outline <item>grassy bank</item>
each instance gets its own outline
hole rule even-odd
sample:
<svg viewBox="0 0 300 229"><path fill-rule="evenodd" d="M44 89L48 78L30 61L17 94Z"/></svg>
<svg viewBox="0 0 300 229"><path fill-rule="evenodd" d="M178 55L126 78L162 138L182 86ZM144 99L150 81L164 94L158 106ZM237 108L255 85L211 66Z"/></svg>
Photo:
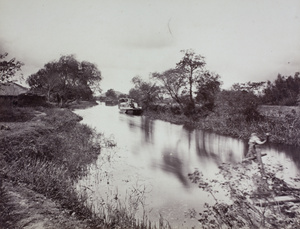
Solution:
<svg viewBox="0 0 300 229"><path fill-rule="evenodd" d="M99 136L87 126L78 123L81 118L68 110L51 108L53 109L40 108L34 111L30 108L18 108L16 113L13 114L15 120L19 120L18 115L26 113L29 120L25 122L8 122L4 123L9 129L3 132L0 141L1 158L0 162L1 172L1 177L5 180L17 185L21 183L27 185L30 189L43 194L48 198L58 201L62 207L76 214L78 218L94 220L92 211L84 205L85 200L78 196L73 187L74 182L85 173L87 166L95 160L100 152ZM13 219L9 219L9 210L4 206L2 201L2 213L6 219L3 223L13 225ZM2 186L1 189L1 200L7 196Z"/></svg>
<svg viewBox="0 0 300 229"><path fill-rule="evenodd" d="M91 163L95 162L101 152L101 146L113 147L113 144L87 126L79 123L81 118L68 109L54 108L43 108L13 108L7 109L9 120L0 123L5 128L1 129L0 142L0 228L15 228L19 227L21 219L27 216L20 216L18 208L25 208L17 204L19 200L13 200L10 198L23 195L19 193L20 189L29 201L25 200L31 208L39 208L42 204L36 204L36 199L41 200L40 203L49 200L56 202L63 210L62 216L64 212L69 216L85 223L77 228L157 228L153 223L151 227L151 222L147 222L148 227L142 222L138 222L125 208L115 209L107 215L100 216L95 214L93 206L87 205L89 196L82 194L78 194L75 185L78 179L86 174L88 168ZM57 218L54 219L59 228L73 228L74 222L69 223L69 226L63 224L57 224ZM44 200L41 196L35 197L38 193L47 198ZM45 209L40 212L45 212L50 212L50 209ZM166 228L162 223L159 228ZM80 104L89 106L91 104ZM30 209L27 215L30 215ZM53 226L48 228L57 228ZM24 198L20 200L24 202Z"/></svg>
<svg viewBox="0 0 300 229"><path fill-rule="evenodd" d="M248 122L244 119L234 119L234 120L229 117L226 118L218 116L214 114L210 115L205 118L199 118L195 119L189 118L183 115L177 115L171 112L165 111L166 112L152 111L145 111L144 114L154 119L158 119L166 121L177 124L180 124L214 132L220 134L243 139L249 139L251 133L257 133L264 138L265 133L271 133L270 142L275 143L291 145L300 146L300 119L297 115L293 114L288 114L283 117L265 117L258 121L248 121Z"/></svg>

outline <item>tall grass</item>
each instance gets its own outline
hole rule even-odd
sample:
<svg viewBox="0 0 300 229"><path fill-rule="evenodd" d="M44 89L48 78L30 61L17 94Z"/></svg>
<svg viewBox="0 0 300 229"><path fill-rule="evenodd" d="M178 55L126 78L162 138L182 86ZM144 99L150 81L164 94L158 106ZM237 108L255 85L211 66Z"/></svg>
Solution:
<svg viewBox="0 0 300 229"><path fill-rule="evenodd" d="M0 122L24 122L29 120L33 118L34 116L34 115L28 112L27 113L28 108L16 107L14 107L8 104L1 102L0 103Z"/></svg>
<svg viewBox="0 0 300 229"><path fill-rule="evenodd" d="M0 227L3 228L10 228L12 220L13 220L11 215L10 213L12 210L12 206L8 204L10 200L10 198L4 187L3 183L2 182L3 179L0 175Z"/></svg>
<svg viewBox="0 0 300 229"><path fill-rule="evenodd" d="M85 193L78 193L75 184L81 176L85 174L90 164L96 161L101 151L101 146L112 147L115 145L110 141L106 141L102 135L98 134L91 128L78 122L81 118L67 109L53 109L37 108L45 114L37 119L34 125L29 122L30 128L20 132L16 135L12 134L5 137L0 138L0 176L14 184L23 183L33 190L46 196L60 203L62 207L86 222L93 228L137 228L157 228L149 222L140 222L135 220L129 209L120 204L114 206L111 205L108 212L104 215L98 215L93 206L88 202L89 196ZM7 200L8 196L3 186L0 183L0 225L6 225L5 222L11 222L9 205ZM167 228L161 226L158 228Z"/></svg>
<svg viewBox="0 0 300 229"><path fill-rule="evenodd" d="M210 130L220 134L222 134L240 138L243 139L248 139L251 134L255 132L262 136L266 133L271 133L270 142L291 145L300 146L300 118L295 116L296 117L276 118L266 118L262 120L258 121L254 121L248 122L244 120L235 120L223 119L219 117L203 119L196 123L196 127L206 130Z"/></svg>
<svg viewBox="0 0 300 229"><path fill-rule="evenodd" d="M67 110L55 109L46 109L42 110L48 114L41 119L42 124L36 125L32 128L24 132L17 135L11 135L0 139L0 148L1 154L0 160L2 177L17 184L21 182L26 184L32 189L52 199L56 200L66 209L76 214L78 218L85 219L89 219L93 224L95 229L99 227L94 225L101 225L100 219L95 218L93 212L85 204L85 196L79 196L74 187L74 183L80 176L84 174L89 164L96 160L100 152L100 142L103 138L87 126L79 124L80 117ZM5 192L2 186L0 188L1 201L5 199ZM8 205L0 204L2 208L7 208Z"/></svg>
<svg viewBox="0 0 300 229"><path fill-rule="evenodd" d="M176 115L171 112L158 112L148 111L144 113L150 117L155 119L159 119L173 123L186 125L205 130L213 131L216 133L226 135L243 139L249 139L250 134L255 132L262 136L267 132L271 134L270 142L291 145L300 146L300 117L293 113L289 114L282 118L267 118L267 117L257 121L246 121L246 119L241 116L238 118L220 116L213 114L206 117L199 117L195 120L183 115Z"/></svg>

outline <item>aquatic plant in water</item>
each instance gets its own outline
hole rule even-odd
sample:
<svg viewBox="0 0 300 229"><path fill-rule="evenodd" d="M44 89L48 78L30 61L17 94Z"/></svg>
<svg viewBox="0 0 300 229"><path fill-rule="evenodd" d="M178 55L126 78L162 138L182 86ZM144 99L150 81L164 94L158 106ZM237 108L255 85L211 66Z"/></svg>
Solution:
<svg viewBox="0 0 300 229"><path fill-rule="evenodd" d="M211 180L204 178L203 174L197 170L189 175L190 180L194 183L198 184L199 188L211 194L215 200L215 204L211 204L205 203L204 207L204 211L199 213L198 219L203 228L295 228L299 228L300 224L300 214L298 202L300 201L300 190L287 184L284 180L278 178L276 175L280 168L271 165L265 166L265 170L263 174L261 168L255 163L244 163L230 164L224 163L219 167L220 171L218 175L220 179ZM230 200L218 199L216 194L218 190L214 188L214 183L217 184L221 191L228 194ZM295 178L294 181L299 183L299 179ZM279 199L284 196L284 199Z"/></svg>

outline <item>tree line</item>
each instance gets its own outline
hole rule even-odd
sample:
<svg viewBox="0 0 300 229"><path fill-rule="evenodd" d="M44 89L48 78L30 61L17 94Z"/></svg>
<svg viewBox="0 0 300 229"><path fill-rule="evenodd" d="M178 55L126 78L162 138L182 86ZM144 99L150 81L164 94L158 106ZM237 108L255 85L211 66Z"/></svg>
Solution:
<svg viewBox="0 0 300 229"><path fill-rule="evenodd" d="M269 81L265 82L258 82L236 83L228 90L221 90L222 83L220 75L206 69L206 63L204 57L190 49L181 51L184 55L173 68L160 72L156 72L152 73L148 81L144 80L139 76L133 77L132 82L134 86L129 92L129 97L133 98L138 102L146 109L170 110L175 114L183 114L189 117L203 117L213 113L223 117L230 117L230 119L237 119L256 120L260 118L257 107L262 104L274 105L295 106L300 105L300 83L299 72L296 72L294 76L283 76L279 74L274 82Z"/></svg>
<svg viewBox="0 0 300 229"><path fill-rule="evenodd" d="M175 67L160 73L156 72L152 73L149 82L145 81L139 76L135 76L132 80L134 87L129 92L129 96L141 103L143 107L147 108L156 103L164 102L175 103L178 109L178 113L182 113L188 116L191 116L204 110L212 110L214 106L215 96L220 90L221 83L219 75L209 71L205 68L206 64L204 57L196 53L192 50L182 50L183 58L177 63Z"/></svg>
<svg viewBox="0 0 300 229"><path fill-rule="evenodd" d="M76 100L89 100L93 99L93 93L100 90L100 81L102 80L102 76L96 65L87 61L80 62L72 55L65 55L67 56L62 56L57 60L51 61L45 64L44 67L28 77L26 81L30 87L30 92L36 94L46 96L47 102L54 102L62 106L64 106L69 103ZM17 71L21 71L21 66L24 64L14 58L8 61L4 60L0 61L0 83L8 83L13 81L13 77ZM7 53L0 55L0 59L4 59L7 57Z"/></svg>
<svg viewBox="0 0 300 229"><path fill-rule="evenodd" d="M79 62L72 54L67 56L63 56L57 61L53 61L46 64L38 72L33 74L28 77L27 82L33 92L40 94L46 95L48 101L58 102L62 107L67 103L71 102L75 100L89 100L93 98L93 91L100 90L99 84L102 79L101 73L98 69L96 65L86 61Z"/></svg>
<svg viewBox="0 0 300 229"><path fill-rule="evenodd" d="M238 113L244 113L248 115L247 119L253 119L256 114L255 108L260 104L281 105L293 106L300 105L300 73L296 72L294 76L285 76L278 74L277 79L273 81L240 83L234 84L230 90L221 90L222 81L220 75L206 69L206 65L205 58L191 49L181 51L183 55L181 59L173 67L162 72L154 72L148 81L144 80L139 76L132 77L133 88L130 89L128 96L134 99L142 105L145 109L149 109L155 105L160 104L168 104L173 109L175 113L182 114L189 116L200 115L206 115L212 112L217 112L223 115L230 115ZM96 65L87 61L80 62L72 55L66 55L57 60L46 63L43 68L28 77L26 81L29 84L31 92L45 96L49 102L55 102L63 106L72 101L80 99L87 100L93 99L94 92L100 91L100 84L102 76ZM0 54L0 83L10 82L15 74L20 71L23 63L14 58L10 60L6 60L8 53ZM107 93L108 96L115 98L114 90L110 89Z"/></svg>

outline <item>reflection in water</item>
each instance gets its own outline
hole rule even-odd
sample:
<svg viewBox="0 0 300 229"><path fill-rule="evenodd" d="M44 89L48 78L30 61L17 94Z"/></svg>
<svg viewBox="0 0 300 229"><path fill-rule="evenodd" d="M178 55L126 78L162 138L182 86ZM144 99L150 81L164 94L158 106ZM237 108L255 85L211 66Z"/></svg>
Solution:
<svg viewBox="0 0 300 229"><path fill-rule="evenodd" d="M170 151L170 149L165 149L163 152L163 159L164 165L163 163L162 169L167 172L172 173L175 175L182 184L183 186L188 187L190 186L190 184L188 180L184 170L183 171L183 166L184 166L183 162L178 156L177 149L175 148L174 150Z"/></svg>
<svg viewBox="0 0 300 229"><path fill-rule="evenodd" d="M199 157L203 157L201 156L207 157L209 156L207 150L206 152L205 139L204 135L201 131L201 133L198 132L200 132L199 130L195 130L195 135L196 147L197 153Z"/></svg>
<svg viewBox="0 0 300 229"><path fill-rule="evenodd" d="M118 107L108 107L101 105L85 110L79 110L75 112L83 117L83 122L93 127L107 136L113 136L117 144L114 160L106 167L91 168L90 175L80 182L94 191L95 195L95 201L104 194L98 190L107 189L106 193L114 193L117 189L121 199L126 196L130 189L138 183L147 186L147 190L152 190L147 196L147 203L151 211L149 218L155 220L159 218L159 214L163 214L171 223L179 228L197 226L197 221L188 221L183 214L191 209L201 211L204 203L208 201L207 194L202 192L198 187L190 183L187 175L194 172L196 168L208 178L214 178L220 164L226 162L233 164L242 161L247 150L247 144L241 140L189 128L157 120L152 120L144 116L132 116L118 113ZM262 147L261 151L268 154L268 160L277 163L282 163L289 168L287 175L291 176L299 173L300 165L300 158L299 149L283 148L267 145ZM102 169L110 173L110 184L102 184L95 175Z"/></svg>
<svg viewBox="0 0 300 229"><path fill-rule="evenodd" d="M215 134L211 132L207 132L200 130L194 130L195 134L195 142L197 155L201 158L205 158L212 161L217 164L225 162L235 163L240 161L243 157L245 151L247 151L247 147L242 140L235 139L228 137Z"/></svg>
<svg viewBox="0 0 300 229"><path fill-rule="evenodd" d="M152 136L153 136L153 130L154 132L153 127L154 127L153 124L153 120L149 119L148 117L142 116L141 119L142 125L141 127L143 131L145 142L146 142L154 144Z"/></svg>

